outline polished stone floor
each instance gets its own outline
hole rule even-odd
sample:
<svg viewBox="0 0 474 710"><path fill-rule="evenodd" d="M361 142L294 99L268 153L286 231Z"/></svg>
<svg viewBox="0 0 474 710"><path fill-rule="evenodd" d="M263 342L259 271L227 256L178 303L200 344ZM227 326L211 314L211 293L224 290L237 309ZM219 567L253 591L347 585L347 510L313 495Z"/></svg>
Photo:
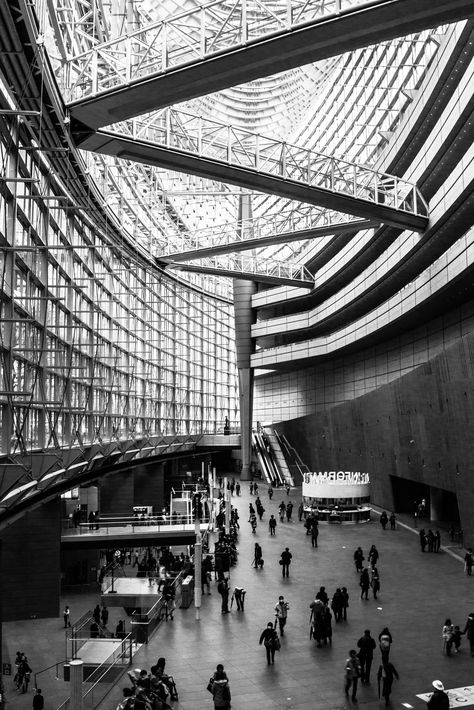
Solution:
<svg viewBox="0 0 474 710"><path fill-rule="evenodd" d="M174 675L179 691L179 701L172 704L176 710L212 710L212 700L205 687L217 663L223 663L230 680L233 710L247 710L251 708L284 710L308 708L332 710L355 707L345 698L343 684L345 659L366 628L376 637L384 626L390 627L394 640L390 658L400 675L400 681L395 681L391 701L392 707L421 708L426 705L415 695L430 691L432 679L441 679L447 689L474 684L474 659L470 656L467 640L463 637L461 653L447 658L442 652L441 629L446 616L463 628L468 613L474 609L473 592L474 578L463 574L463 550L453 545L443 532L441 553L421 553L417 530L412 529L412 521L401 518L395 531L383 531L375 514L371 524L339 526L320 525L319 548L313 549L302 524L297 521L278 523L275 537L269 537L267 523L270 513L276 514L281 497L287 500L286 491L277 491L270 503L264 486L260 490L266 512L254 536L247 521L250 495L245 483L239 498L232 497L241 517L238 564L231 569L231 586L242 586L247 590L244 613L237 611L234 604L230 614L222 615L215 581L212 586L212 594L203 598L200 621L196 620L194 608L177 610L174 621L164 622L149 644L140 648L134 659L133 667L149 669L159 656L166 656L168 672ZM63 659L62 618L4 624L4 636L13 658L17 647L27 652L35 668ZM309 635L309 606L321 584L332 595L336 587L347 586L350 596L347 622L333 625L333 646L319 649ZM376 544L380 554L378 565L381 581L379 600L362 601L352 557L354 549L360 545L366 555L371 544ZM288 623L274 666L267 666L264 648L257 644L261 631L274 617L274 606L281 593L290 604ZM377 692L376 672L380 657L377 649L374 660L371 685L358 688L358 706L368 710L381 707ZM54 710L64 696L65 684L61 681L52 681L45 672L41 681L46 699L45 710ZM76 616L99 601L99 589L96 596L76 595L65 600ZM283 579L278 561L284 547L289 547L293 555L289 579ZM10 710L23 710L31 707L31 697L17 696L9 690ZM251 566L255 541L262 545L265 565L261 572ZM121 696L121 688L126 683L119 683L102 704L102 708L113 710ZM295 488L290 495L297 509L300 493Z"/></svg>

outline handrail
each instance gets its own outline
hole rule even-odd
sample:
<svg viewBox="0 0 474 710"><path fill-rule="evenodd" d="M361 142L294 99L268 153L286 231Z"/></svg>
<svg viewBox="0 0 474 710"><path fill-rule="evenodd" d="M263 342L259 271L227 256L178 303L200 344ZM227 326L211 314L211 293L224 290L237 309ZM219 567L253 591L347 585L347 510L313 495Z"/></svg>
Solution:
<svg viewBox="0 0 474 710"><path fill-rule="evenodd" d="M63 661L58 661L55 663L45 668L38 671L33 674L34 682L34 688L38 687L37 679L39 675L52 669L52 668L56 668L56 679L59 679L58 669L60 665L67 663L68 659L64 659Z"/></svg>
<svg viewBox="0 0 474 710"><path fill-rule="evenodd" d="M105 661L97 667L91 675L87 679L87 685L92 682L92 686L83 693L84 708L88 710L94 710L106 696L115 685L116 681L109 683L111 684L104 683L102 687L106 689L98 695L101 697L95 700L93 695L94 691L113 667L119 665L121 660L128 656L128 666L132 665L133 655L132 651L133 643L132 634L128 634L122 641L122 650L119 656L115 658L111 664ZM69 697L59 706L57 710L69 710L71 698ZM125 642L128 642L128 647L125 649ZM82 684L84 687L84 680Z"/></svg>
<svg viewBox="0 0 474 710"><path fill-rule="evenodd" d="M66 524L67 518L63 522L63 534L70 536L86 534L102 534L112 532L122 528L124 533L129 532L128 527L132 528L131 532L135 535L135 532L169 532L170 527L171 529L185 531L195 523L193 516L179 516L180 520L178 521L169 520L164 523L159 523L153 518L142 520L127 517L111 519L104 521L100 520L93 523L80 523L77 528L71 528ZM201 520L201 524L208 524L210 520L206 517ZM181 521L185 518L184 522Z"/></svg>

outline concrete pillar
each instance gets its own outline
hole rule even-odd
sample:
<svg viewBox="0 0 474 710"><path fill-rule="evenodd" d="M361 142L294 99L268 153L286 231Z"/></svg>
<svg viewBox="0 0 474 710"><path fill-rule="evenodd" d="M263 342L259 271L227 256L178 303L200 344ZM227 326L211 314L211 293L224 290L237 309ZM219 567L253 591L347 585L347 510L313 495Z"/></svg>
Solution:
<svg viewBox="0 0 474 710"><path fill-rule="evenodd" d="M430 520L434 521L443 520L443 491L438 488L430 487Z"/></svg>
<svg viewBox="0 0 474 710"><path fill-rule="evenodd" d="M234 279L233 285L236 351L239 386L241 443L241 457L242 463L241 480L247 480L251 478L250 466L251 456L251 439L253 411L253 371L250 365L250 357L254 350L253 342L251 336L251 329L254 319L251 302L252 297L256 290L256 284L251 281ZM251 196L245 193L240 197L239 210L239 221L249 220L252 216Z"/></svg>
<svg viewBox="0 0 474 710"><path fill-rule="evenodd" d="M83 697L82 693L83 673L83 661L78 659L70 660L70 704L69 706L70 710L83 710Z"/></svg>

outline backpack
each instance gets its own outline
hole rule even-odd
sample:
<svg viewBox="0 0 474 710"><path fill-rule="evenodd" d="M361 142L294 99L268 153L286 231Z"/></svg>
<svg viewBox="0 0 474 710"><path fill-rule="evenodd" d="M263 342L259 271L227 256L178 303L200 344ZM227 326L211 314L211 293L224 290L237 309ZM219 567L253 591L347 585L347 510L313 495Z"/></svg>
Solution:
<svg viewBox="0 0 474 710"><path fill-rule="evenodd" d="M390 641L389 637L384 635L380 639L380 646L381 650L388 650L390 647Z"/></svg>

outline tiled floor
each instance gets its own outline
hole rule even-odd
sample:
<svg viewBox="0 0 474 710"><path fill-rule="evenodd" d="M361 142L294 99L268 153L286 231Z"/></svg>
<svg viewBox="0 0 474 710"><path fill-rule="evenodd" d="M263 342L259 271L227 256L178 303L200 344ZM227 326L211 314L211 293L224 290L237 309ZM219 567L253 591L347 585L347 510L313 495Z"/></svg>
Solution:
<svg viewBox="0 0 474 710"><path fill-rule="evenodd" d="M353 704L346 701L343 690L344 663L349 651L368 627L375 637L386 624L394 636L391 659L400 674L400 681L395 681L392 696L392 707L425 707L415 694L429 691L433 679L440 678L448 689L474 684L474 660L470 655L464 637L460 654L450 657L442 655L441 628L448 615L463 628L467 615L473 608L474 579L463 576L462 549L443 550L438 554L421 553L416 532L400 524L396 531L383 531L376 520L369 525L320 526L319 547L315 550L301 523L278 523L276 536L270 538L266 522L286 493L278 491L270 503L263 488L261 498L267 511L254 536L247 521L250 496L245 484L240 498L232 498L241 515L238 564L231 569L231 586L244 586L247 592L244 612L220 613L220 599L214 582L211 596L204 596L200 620L196 621L194 608L177 610L174 621L163 623L148 646L143 646L135 656L134 667L150 668L159 656L166 656L168 671L174 675L179 691L179 702L174 703L175 710L212 710L212 700L205 687L217 663L223 663L230 679L233 710L302 709L341 710ZM61 619L4 624L4 634L13 657L17 647L27 651L36 668L63 658ZM318 649L309 636L309 606L321 584L332 594L337 586L347 586L350 594L348 622L333 625L333 647ZM366 554L372 542L379 548L380 600L362 601L352 557L354 549L360 544ZM281 593L290 604L288 624L274 666L267 666L264 649L258 645L259 636L268 621L274 618L274 606ZM371 685L359 688L359 707L369 710L380 707L375 676L379 661L378 649L374 660ZM54 710L65 695L63 681L50 681L44 673L42 684L47 703L46 710ZM286 545L293 552L289 579L282 579L278 558ZM76 597L67 598L73 612L94 606L98 598ZM251 565L255 540L262 544L265 568L258 572ZM31 700L9 692L9 710L21 710L31 707ZM101 707L113 710L120 698L122 683L111 692ZM295 489L290 496L297 504L299 494ZM444 534L442 544L451 545Z"/></svg>

